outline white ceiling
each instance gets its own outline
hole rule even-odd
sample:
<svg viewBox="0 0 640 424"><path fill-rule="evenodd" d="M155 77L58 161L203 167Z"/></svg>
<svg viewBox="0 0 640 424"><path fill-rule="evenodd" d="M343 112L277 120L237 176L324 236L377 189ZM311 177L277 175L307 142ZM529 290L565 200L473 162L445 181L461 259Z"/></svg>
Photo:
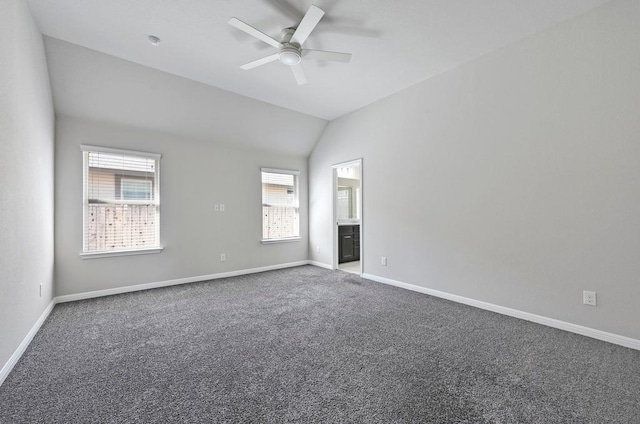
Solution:
<svg viewBox="0 0 640 424"><path fill-rule="evenodd" d="M349 52L353 54L351 64L303 61L309 84L298 87L289 69L277 61L246 72L239 65L275 53L275 49L228 25L227 21L234 16L279 39L280 30L297 24L310 4L311 0L80 0L28 0L35 20L45 35L289 109L328 120L336 118L423 80L476 58L584 12L609 0L344 0L313 0L326 14L305 44L306 48ZM156 48L146 40L149 34L157 35L163 41Z"/></svg>

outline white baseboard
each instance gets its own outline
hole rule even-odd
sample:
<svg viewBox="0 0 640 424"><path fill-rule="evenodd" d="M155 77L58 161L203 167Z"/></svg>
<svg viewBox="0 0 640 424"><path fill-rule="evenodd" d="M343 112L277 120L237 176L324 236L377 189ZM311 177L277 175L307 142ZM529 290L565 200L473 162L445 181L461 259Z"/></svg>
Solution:
<svg viewBox="0 0 640 424"><path fill-rule="evenodd" d="M0 386L2 384L14 367L42 325L46 320L56 304L55 298L50 301L50 302L36 322L29 331L13 354L0 370Z"/></svg>
<svg viewBox="0 0 640 424"><path fill-rule="evenodd" d="M638 350L640 350L640 340L635 339L591 328L538 315L469 298L394 280L387 278L365 273L362 277L370 280L426 294L498 313L529 321L551 327L582 335L607 342Z"/></svg>
<svg viewBox="0 0 640 424"><path fill-rule="evenodd" d="M310 260L308 261L307 261L309 265L312 265L318 267L327 269L332 270L334 269L332 265L319 262Z"/></svg>
<svg viewBox="0 0 640 424"><path fill-rule="evenodd" d="M227 272L169 280L141 284L94 291L60 296L56 297L56 303L62 303L112 295L164 287L184 284L218 279L250 274L299 266L310 264L308 260L295 262L268 266Z"/></svg>

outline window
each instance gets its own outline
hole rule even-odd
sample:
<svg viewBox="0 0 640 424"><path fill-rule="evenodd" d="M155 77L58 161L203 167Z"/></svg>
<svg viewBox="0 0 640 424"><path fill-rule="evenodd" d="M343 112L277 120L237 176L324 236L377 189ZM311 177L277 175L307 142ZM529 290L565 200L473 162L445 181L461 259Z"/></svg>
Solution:
<svg viewBox="0 0 640 424"><path fill-rule="evenodd" d="M299 171L281 170L262 168L262 190L263 242L295 240L299 239Z"/></svg>
<svg viewBox="0 0 640 424"><path fill-rule="evenodd" d="M150 180L140 179L142 180L130 179L121 179L121 198L124 200L151 200L153 197L153 182Z"/></svg>
<svg viewBox="0 0 640 424"><path fill-rule="evenodd" d="M159 163L160 155L90 146L82 146L84 178L83 184L84 194L83 257L110 256L125 254L152 253L161 251L159 235Z"/></svg>

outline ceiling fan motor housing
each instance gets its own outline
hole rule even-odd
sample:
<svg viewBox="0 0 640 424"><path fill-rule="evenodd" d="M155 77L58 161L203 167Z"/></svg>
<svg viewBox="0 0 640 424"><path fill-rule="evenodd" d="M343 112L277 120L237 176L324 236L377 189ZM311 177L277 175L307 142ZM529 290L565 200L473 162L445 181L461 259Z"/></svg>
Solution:
<svg viewBox="0 0 640 424"><path fill-rule="evenodd" d="M289 42L295 32L295 28L286 28L282 30L282 42L283 46L280 50L280 52L278 56L278 60L283 64L290 66L297 65L301 60L301 52L300 47L295 44Z"/></svg>

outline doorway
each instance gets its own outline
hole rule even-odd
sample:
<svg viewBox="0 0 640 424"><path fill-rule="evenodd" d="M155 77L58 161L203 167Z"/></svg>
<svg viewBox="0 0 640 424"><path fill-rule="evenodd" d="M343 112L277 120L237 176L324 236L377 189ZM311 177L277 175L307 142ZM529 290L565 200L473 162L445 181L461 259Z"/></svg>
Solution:
<svg viewBox="0 0 640 424"><path fill-rule="evenodd" d="M333 237L334 256L333 268L360 275L363 273L363 230L363 203L362 199L363 187L362 159L358 159L333 165L332 169L333 175L333 222L334 226Z"/></svg>

